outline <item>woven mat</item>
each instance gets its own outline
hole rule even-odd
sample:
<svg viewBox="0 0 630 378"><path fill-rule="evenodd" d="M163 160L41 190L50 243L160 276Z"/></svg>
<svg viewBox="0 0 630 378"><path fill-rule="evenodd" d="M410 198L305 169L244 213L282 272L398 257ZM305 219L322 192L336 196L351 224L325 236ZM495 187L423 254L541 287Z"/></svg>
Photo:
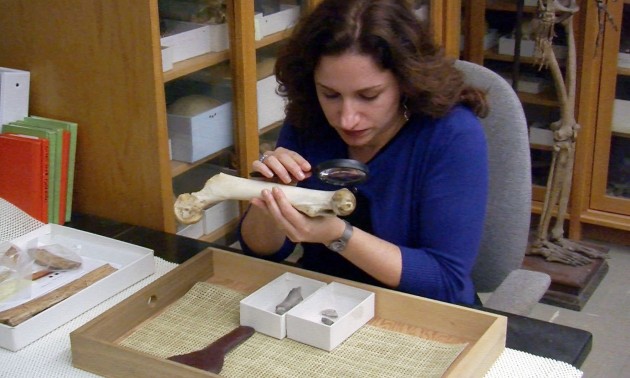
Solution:
<svg viewBox="0 0 630 378"><path fill-rule="evenodd" d="M467 344L447 344L386 330L366 324L330 353L289 339L279 340L261 333L257 333L227 355L221 375L227 377L254 376L259 378L270 377L441 377ZM147 322L124 340L121 345L163 358L203 348L239 325L239 302L245 295L220 286L199 282L187 294L158 316Z"/></svg>

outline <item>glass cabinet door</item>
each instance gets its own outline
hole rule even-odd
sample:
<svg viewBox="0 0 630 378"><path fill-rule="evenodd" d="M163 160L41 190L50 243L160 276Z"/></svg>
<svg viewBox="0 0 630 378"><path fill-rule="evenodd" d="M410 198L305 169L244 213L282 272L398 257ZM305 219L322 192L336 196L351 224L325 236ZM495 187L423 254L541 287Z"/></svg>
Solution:
<svg viewBox="0 0 630 378"><path fill-rule="evenodd" d="M603 66L601 79L598 121L595 143L591 208L614 213L630 215L630 0L608 2L608 8L617 26L616 30L610 23L606 25L603 48Z"/></svg>

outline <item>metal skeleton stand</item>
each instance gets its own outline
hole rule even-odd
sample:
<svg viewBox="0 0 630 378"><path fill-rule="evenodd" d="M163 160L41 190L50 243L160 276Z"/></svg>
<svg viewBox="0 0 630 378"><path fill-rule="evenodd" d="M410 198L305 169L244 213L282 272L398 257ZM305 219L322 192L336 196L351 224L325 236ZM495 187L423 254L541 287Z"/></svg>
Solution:
<svg viewBox="0 0 630 378"><path fill-rule="evenodd" d="M561 119L552 123L550 127L554 133L554 140L552 164L549 175L545 199L536 237L528 253L532 255L541 255L547 260L575 266L590 264L592 258L605 258L606 254L577 242L564 238L564 226L571 186L576 142L579 126L575 118L576 80L576 52L573 25L573 16L580 9L574 0L538 0L539 24L536 40L537 49L541 52L540 65L550 68L557 94L561 104ZM563 75L552 47L555 24L561 24L566 32L568 49L568 55L566 67L566 80ZM553 210L557 206L556 221L550 233L549 229Z"/></svg>

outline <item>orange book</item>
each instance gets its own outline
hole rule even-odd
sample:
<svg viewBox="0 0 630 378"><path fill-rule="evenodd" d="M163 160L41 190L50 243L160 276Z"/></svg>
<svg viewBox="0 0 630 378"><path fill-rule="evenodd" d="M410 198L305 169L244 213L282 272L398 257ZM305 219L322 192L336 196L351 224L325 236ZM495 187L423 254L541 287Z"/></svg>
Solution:
<svg viewBox="0 0 630 378"><path fill-rule="evenodd" d="M22 135L0 134L0 196L41 222L48 223L48 200L49 144L48 140L30 136Z"/></svg>

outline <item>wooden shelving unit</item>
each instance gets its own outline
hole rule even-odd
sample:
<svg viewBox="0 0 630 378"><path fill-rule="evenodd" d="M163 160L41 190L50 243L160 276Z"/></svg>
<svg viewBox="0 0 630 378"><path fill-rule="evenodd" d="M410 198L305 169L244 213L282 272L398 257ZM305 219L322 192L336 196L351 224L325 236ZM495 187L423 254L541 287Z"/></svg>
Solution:
<svg viewBox="0 0 630 378"><path fill-rule="evenodd" d="M52 5L44 0L3 1L0 16L0 35L12 37L0 38L0 66L31 71L30 114L78 122L79 129L74 199L74 207L76 211L123 222L175 233L172 179L197 165L172 162L169 158L168 135L164 84L209 67L229 61L233 78L234 148L243 174L251 162L258 157L260 131L257 126L256 67L256 50L281 42L288 32L280 32L257 41L254 37L254 2L250 0L227 0L227 7L230 42L230 50L198 56L175 64L172 70L162 73L158 5L158 0L112 0L96 2L69 0ZM450 51L458 51L460 1L431 0L431 24L439 41ZM319 0L303 0L303 9L312 8ZM457 27L446 20L456 20Z"/></svg>

